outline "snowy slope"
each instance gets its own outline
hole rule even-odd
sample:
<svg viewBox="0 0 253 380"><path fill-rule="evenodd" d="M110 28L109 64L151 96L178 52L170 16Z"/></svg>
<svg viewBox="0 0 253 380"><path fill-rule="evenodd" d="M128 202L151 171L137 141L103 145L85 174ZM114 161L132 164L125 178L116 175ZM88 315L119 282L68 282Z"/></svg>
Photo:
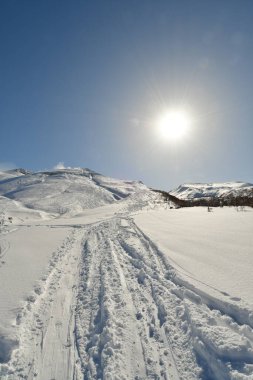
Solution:
<svg viewBox="0 0 253 380"><path fill-rule="evenodd" d="M25 170L21 168L19 169L15 169L4 171L0 171L0 181L3 180L14 178L20 176L27 174L29 174L29 171Z"/></svg>
<svg viewBox="0 0 253 380"><path fill-rule="evenodd" d="M43 211L29 208L24 206L21 202L13 200L3 196L0 196L0 218L2 214L6 216L4 217L12 217L15 223L16 222L21 222L30 220L43 219L48 219L53 217L53 215Z"/></svg>
<svg viewBox="0 0 253 380"><path fill-rule="evenodd" d="M12 224L7 220L0 227L0 380L70 380L126 380L253 380L253 350L252 245L253 210L249 208L241 213L232 208L219 208L208 214L204 208L170 209L170 205L161 203L161 195L150 191L141 183L108 178L87 169L63 170L51 172L9 174L0 183L1 194L0 205L7 216L14 215ZM64 214L58 207L65 208Z"/></svg>
<svg viewBox="0 0 253 380"><path fill-rule="evenodd" d="M13 173L6 173L6 177L0 180L0 195L12 200L18 201L24 206L32 209L41 210L50 213L61 215L75 215L86 209L93 208L113 203L137 191L149 190L141 182L117 180L103 176L88 169L63 169L54 171L22 174L26 171Z"/></svg>
<svg viewBox="0 0 253 380"><path fill-rule="evenodd" d="M225 183L216 183L204 184L198 183L186 184L180 185L177 189L170 191L170 194L177 197L177 198L187 200L203 198L211 197L220 198L225 198L231 196L235 197L238 196L249 196L253 197L253 184L240 182L227 182Z"/></svg>

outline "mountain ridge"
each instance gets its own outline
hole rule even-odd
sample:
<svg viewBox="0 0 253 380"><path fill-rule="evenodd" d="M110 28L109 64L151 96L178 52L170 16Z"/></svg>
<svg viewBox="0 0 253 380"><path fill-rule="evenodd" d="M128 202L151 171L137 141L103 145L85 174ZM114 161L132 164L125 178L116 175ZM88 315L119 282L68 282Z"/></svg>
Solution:
<svg viewBox="0 0 253 380"><path fill-rule="evenodd" d="M181 199L192 199L196 198L217 197L225 197L229 195L233 195L235 196L239 195L243 195L244 191L253 190L253 184L239 181L234 182L230 182L198 183L186 183L179 186L174 190L170 191L170 194L174 195Z"/></svg>

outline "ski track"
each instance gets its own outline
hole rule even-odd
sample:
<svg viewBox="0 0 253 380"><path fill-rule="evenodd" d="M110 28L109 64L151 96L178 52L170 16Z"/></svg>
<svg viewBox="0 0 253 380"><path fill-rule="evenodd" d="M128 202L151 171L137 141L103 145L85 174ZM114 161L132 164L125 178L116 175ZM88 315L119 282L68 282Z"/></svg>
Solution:
<svg viewBox="0 0 253 380"><path fill-rule="evenodd" d="M5 257L9 249L9 244L7 240L5 239L1 239L0 242L0 269L1 267L1 266L5 264Z"/></svg>
<svg viewBox="0 0 253 380"><path fill-rule="evenodd" d="M3 364L0 368L0 379L42 379L46 380L57 379L74 379L75 368L74 367L75 360L74 339L73 335L74 323L74 315L76 284L76 275L78 271L78 262L80 255L80 240L77 235L81 232L77 229L73 229L71 233L53 255L49 264L47 276L42 279L40 284L37 284L32 294L28 296L26 304L22 310L17 316L16 321L17 334L19 337L19 348L13 351L12 360L7 364Z"/></svg>
<svg viewBox="0 0 253 380"><path fill-rule="evenodd" d="M16 227L12 228L4 226L5 227L0 228L0 269L5 263L5 258L7 254L10 247L9 241L2 236L4 236L17 230L17 228Z"/></svg>
<svg viewBox="0 0 253 380"><path fill-rule="evenodd" d="M28 379L49 380L143 380L147 379L182 380L253 380L253 312L245 306L242 310L235 302L215 299L200 291L182 279L150 239L139 229L131 218L119 216L106 221L87 226L72 227L71 233L55 253L49 265L47 275L34 290L34 294L29 297L21 313L17 316L16 327L19 338L19 346L13 353L10 362L0 366L0 378L4 380Z"/></svg>

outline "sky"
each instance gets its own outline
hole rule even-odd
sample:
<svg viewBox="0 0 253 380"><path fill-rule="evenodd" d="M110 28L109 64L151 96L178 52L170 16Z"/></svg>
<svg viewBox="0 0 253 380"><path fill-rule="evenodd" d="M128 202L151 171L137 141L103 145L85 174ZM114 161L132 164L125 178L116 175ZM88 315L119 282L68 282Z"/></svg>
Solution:
<svg viewBox="0 0 253 380"><path fill-rule="evenodd" d="M253 73L253 0L75 0L71 1L59 0L1 0L0 5L0 168L20 167L36 171L52 168L61 163L69 167L86 167L106 175L118 178L142 180L146 184L155 188L171 189L184 182L242 181L253 182ZM173 143L162 139L157 130L157 120L161 114L172 109L182 109L190 116L191 126L186 136L179 141Z"/></svg>

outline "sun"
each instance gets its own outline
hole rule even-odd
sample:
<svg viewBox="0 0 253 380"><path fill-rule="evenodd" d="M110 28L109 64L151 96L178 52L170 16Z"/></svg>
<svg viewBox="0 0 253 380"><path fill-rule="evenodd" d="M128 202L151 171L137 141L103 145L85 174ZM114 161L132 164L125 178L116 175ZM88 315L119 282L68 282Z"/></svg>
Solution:
<svg viewBox="0 0 253 380"><path fill-rule="evenodd" d="M180 110L175 110L177 111L169 111L165 113L158 118L157 125L158 132L160 136L164 139L174 141L180 140L185 136L189 129L191 123L189 115L185 112Z"/></svg>

